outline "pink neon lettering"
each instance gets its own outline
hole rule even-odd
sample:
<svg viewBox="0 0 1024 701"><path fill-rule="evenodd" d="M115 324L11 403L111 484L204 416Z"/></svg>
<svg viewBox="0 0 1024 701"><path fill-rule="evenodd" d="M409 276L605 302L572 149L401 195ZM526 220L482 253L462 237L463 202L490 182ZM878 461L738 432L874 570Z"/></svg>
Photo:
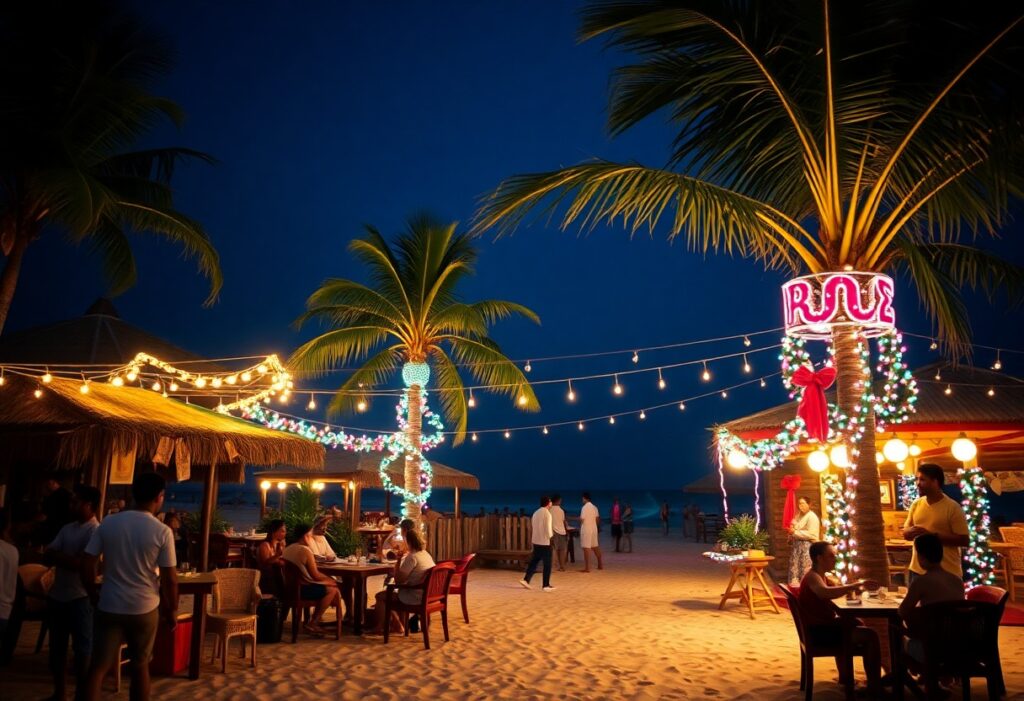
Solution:
<svg viewBox="0 0 1024 701"><path fill-rule="evenodd" d="M784 309L786 327L797 324L797 312L804 318L811 313L810 301L811 297L811 284L805 280L794 280L784 287L785 297Z"/></svg>
<svg viewBox="0 0 1024 701"><path fill-rule="evenodd" d="M892 281L886 278L879 277L875 279L875 285L879 300L877 308L877 316L879 321L883 323L895 325L895 314L892 304L894 297L894 290Z"/></svg>
<svg viewBox="0 0 1024 701"><path fill-rule="evenodd" d="M815 309L813 302L813 288L808 280L793 280L784 287L784 311L786 326L791 327L802 323L817 325L831 322L842 309L849 320L861 323L879 323L890 325L895 324L895 315L892 306L894 291L892 281L879 275L872 280L875 293L875 303L865 308L860 291L860 286L856 278L845 274L834 274L825 279L821 287L820 309Z"/></svg>

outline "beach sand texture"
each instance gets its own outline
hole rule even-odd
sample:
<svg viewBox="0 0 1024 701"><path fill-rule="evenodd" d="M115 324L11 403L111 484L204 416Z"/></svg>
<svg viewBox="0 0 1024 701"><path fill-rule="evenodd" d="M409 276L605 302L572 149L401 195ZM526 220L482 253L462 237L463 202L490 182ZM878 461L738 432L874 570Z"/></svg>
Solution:
<svg viewBox="0 0 1024 701"><path fill-rule="evenodd" d="M473 569L469 584L471 625L465 625L455 603L450 619L451 641L445 644L438 618L431 629L433 650L423 651L421 635L393 637L386 647L380 637L355 638L347 632L340 642L300 636L299 642L259 646L256 672L239 659L235 642L226 675L209 662L209 642L200 680L158 678L154 682L154 698L202 700L333 699L668 699L799 699L799 650L789 612L761 614L752 622L736 602L719 612L718 600L728 580L728 568L699 557L708 546L682 542L678 534L637 533L632 554L613 554L608 537L602 536L606 570L585 574L574 571L553 574L554 593L541 592L538 573L529 592L518 585L521 574L511 570ZM46 671L46 653L32 654L36 628L26 625L14 664L0 673L0 699L42 699L50 693ZM1001 628L1004 671L1010 698L1024 698L1024 628ZM842 699L832 661L817 660L815 699ZM984 698L984 681L978 678L973 685L976 698ZM108 698L128 699L126 683L119 694ZM855 668L859 684L864 684L859 660Z"/></svg>

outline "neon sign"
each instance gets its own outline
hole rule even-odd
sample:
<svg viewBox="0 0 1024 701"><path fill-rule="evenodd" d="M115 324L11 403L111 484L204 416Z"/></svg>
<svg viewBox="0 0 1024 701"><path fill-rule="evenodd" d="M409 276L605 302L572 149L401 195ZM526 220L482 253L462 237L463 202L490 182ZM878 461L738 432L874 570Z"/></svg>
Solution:
<svg viewBox="0 0 1024 701"><path fill-rule="evenodd" d="M856 327L866 337L875 337L895 331L894 284L891 278L881 273L837 272L803 276L782 285L786 334L791 336L809 339L830 339L836 330L845 327Z"/></svg>

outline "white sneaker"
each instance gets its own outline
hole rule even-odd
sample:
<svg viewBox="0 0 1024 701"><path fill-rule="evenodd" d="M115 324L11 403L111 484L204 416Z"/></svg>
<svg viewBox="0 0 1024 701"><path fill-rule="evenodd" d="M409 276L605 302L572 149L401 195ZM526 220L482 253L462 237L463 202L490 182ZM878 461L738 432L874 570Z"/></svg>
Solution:
<svg viewBox="0 0 1024 701"><path fill-rule="evenodd" d="M555 587L551 586L545 586L544 588L543 586L543 591L548 592L554 591L555 589Z"/></svg>
<svg viewBox="0 0 1024 701"><path fill-rule="evenodd" d="M530 584L527 580L523 579L522 578L519 582L519 583L523 588L527 589L531 589L531 585Z"/></svg>

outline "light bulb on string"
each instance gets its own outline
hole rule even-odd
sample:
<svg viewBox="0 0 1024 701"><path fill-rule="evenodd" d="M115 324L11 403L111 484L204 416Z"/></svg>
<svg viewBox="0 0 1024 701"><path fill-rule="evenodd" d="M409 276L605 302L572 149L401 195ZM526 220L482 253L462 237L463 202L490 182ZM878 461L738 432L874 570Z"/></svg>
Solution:
<svg viewBox="0 0 1024 701"><path fill-rule="evenodd" d="M578 424L578 429L579 431L583 431L584 429L584 424L581 420Z"/></svg>
<svg viewBox="0 0 1024 701"><path fill-rule="evenodd" d="M152 390L157 392L161 391L162 387L161 382L160 384L159 380L154 380L153 385L152 383L151 388Z"/></svg>
<svg viewBox="0 0 1024 701"><path fill-rule="evenodd" d="M764 378L761 378L759 383L761 388L765 388L767 383L766 382Z"/></svg>
<svg viewBox="0 0 1024 701"><path fill-rule="evenodd" d="M938 349L938 345L936 341L932 338L929 348L930 350L934 351Z"/></svg>
<svg viewBox="0 0 1024 701"><path fill-rule="evenodd" d="M34 395L36 399L42 398L41 397L43 393L41 389L37 387L34 391Z"/></svg>
<svg viewBox="0 0 1024 701"><path fill-rule="evenodd" d="M252 377L252 376L251 372L247 371L246 371L241 374L241 379L243 382L247 382L251 381Z"/></svg>
<svg viewBox="0 0 1024 701"><path fill-rule="evenodd" d="M116 387L121 387L124 383L124 379L119 375L116 376L111 379L111 384Z"/></svg>
<svg viewBox="0 0 1024 701"><path fill-rule="evenodd" d="M367 408L367 404L366 399L360 398L358 402L356 407L358 412L365 412Z"/></svg>
<svg viewBox="0 0 1024 701"><path fill-rule="evenodd" d="M808 466L815 472L822 472L828 468L830 461L828 454L821 448L809 452L807 459Z"/></svg>
<svg viewBox="0 0 1024 701"><path fill-rule="evenodd" d="M726 455L726 462L730 468L739 469L746 468L749 464L749 457L745 451L734 448Z"/></svg>
<svg viewBox="0 0 1024 701"><path fill-rule="evenodd" d="M948 396L952 395L953 391L951 387L951 385L947 385L947 386L944 391L944 394Z"/></svg>
<svg viewBox="0 0 1024 701"><path fill-rule="evenodd" d="M618 379L618 375L614 375L614 380L613 393L618 396L623 394L623 388Z"/></svg>
<svg viewBox="0 0 1024 701"><path fill-rule="evenodd" d="M897 463L896 464L896 468L901 472L902 472L906 471L907 465L905 461L901 461Z"/></svg>
<svg viewBox="0 0 1024 701"><path fill-rule="evenodd" d="M646 419L646 414L644 410L641 410L640 415L639 413L639 418L642 420Z"/></svg>
<svg viewBox="0 0 1024 701"><path fill-rule="evenodd" d="M309 401L306 407L310 410L312 410L316 409L316 404L315 399L313 393L312 394L311 392Z"/></svg>
<svg viewBox="0 0 1024 701"><path fill-rule="evenodd" d="M963 462L967 462L973 460L977 454L977 445L967 437L965 433L961 432L958 437L951 443L951 453L956 460Z"/></svg>
<svg viewBox="0 0 1024 701"><path fill-rule="evenodd" d="M701 379L705 382L710 381L711 375L707 366L707 362L702 360L703 364L703 370L701 374Z"/></svg>
<svg viewBox="0 0 1024 701"><path fill-rule="evenodd" d="M987 390L987 394L990 398L991 397L995 396L995 391L993 387L991 387Z"/></svg>
<svg viewBox="0 0 1024 701"><path fill-rule="evenodd" d="M895 464L906 460L909 454L909 448L907 444L897 437L894 436L884 444L882 450L884 457L890 462Z"/></svg>
<svg viewBox="0 0 1024 701"><path fill-rule="evenodd" d="M172 381L169 386L169 390L172 392L177 392L179 388L178 384L174 381Z"/></svg>
<svg viewBox="0 0 1024 701"><path fill-rule="evenodd" d="M473 433L471 437L472 442L476 442L478 439L477 434L475 433Z"/></svg>
<svg viewBox="0 0 1024 701"><path fill-rule="evenodd" d="M467 405L470 408L476 408L476 401L471 389L470 389Z"/></svg>
<svg viewBox="0 0 1024 701"><path fill-rule="evenodd" d="M660 390L664 390L666 386L666 382L663 377L661 368L658 368L658 387Z"/></svg>
<svg viewBox="0 0 1024 701"><path fill-rule="evenodd" d="M570 402L574 402L576 398L576 395L574 391L570 380L568 380L568 387L567 400Z"/></svg>
<svg viewBox="0 0 1024 701"><path fill-rule="evenodd" d="M2 386L6 383L6 379L4 375L4 371L3 368L0 368L0 386Z"/></svg>
<svg viewBox="0 0 1024 701"><path fill-rule="evenodd" d="M231 375L225 378L225 382L230 385L233 385L237 383L238 377L235 375Z"/></svg>
<svg viewBox="0 0 1024 701"><path fill-rule="evenodd" d="M631 359L634 364L637 364L639 361L639 356L637 351L634 351L632 355Z"/></svg>
<svg viewBox="0 0 1024 701"><path fill-rule="evenodd" d="M919 457L923 451L921 447L917 443L913 443L908 447L908 452L911 457Z"/></svg>
<svg viewBox="0 0 1024 701"><path fill-rule="evenodd" d="M214 377L211 382L212 387L216 388L220 388L222 384L222 379L219 377Z"/></svg>
<svg viewBox="0 0 1024 701"><path fill-rule="evenodd" d="M128 382L134 382L138 377L138 373L135 368L130 369L126 375Z"/></svg>
<svg viewBox="0 0 1024 701"><path fill-rule="evenodd" d="M82 383L79 389L82 394L89 394L89 384L83 373L82 376Z"/></svg>
<svg viewBox="0 0 1024 701"><path fill-rule="evenodd" d="M615 424L615 418L614 416L610 416L609 419L609 423L613 425Z"/></svg>
<svg viewBox="0 0 1024 701"><path fill-rule="evenodd" d="M52 382L52 376L47 368L44 375L41 377L43 383L48 384Z"/></svg>
<svg viewBox="0 0 1024 701"><path fill-rule="evenodd" d="M937 370L935 376L935 380L937 381L941 381L941 371L939 370Z"/></svg>
<svg viewBox="0 0 1024 701"><path fill-rule="evenodd" d="M542 432L544 435L548 435L549 434L549 430L547 426L544 426Z"/></svg>
<svg viewBox="0 0 1024 701"><path fill-rule="evenodd" d="M752 343L749 337L745 336L743 338L743 345L747 347L750 347Z"/></svg>
<svg viewBox="0 0 1024 701"><path fill-rule="evenodd" d="M197 388L201 389L205 388L207 382L206 378L200 376L196 379L194 384Z"/></svg>
<svg viewBox="0 0 1024 701"><path fill-rule="evenodd" d="M528 399L525 394L521 393L520 393L518 397L518 402L519 406L526 406L528 402Z"/></svg>
<svg viewBox="0 0 1024 701"><path fill-rule="evenodd" d="M998 371L1002 369L1002 365L1000 355L1000 351L997 349L995 362L992 367L993 370Z"/></svg>
<svg viewBox="0 0 1024 701"><path fill-rule="evenodd" d="M257 372L261 375L263 375L267 373L268 369L266 365L262 364L260 364L257 368Z"/></svg>
<svg viewBox="0 0 1024 701"><path fill-rule="evenodd" d="M750 373L752 369L751 365L750 365L746 354L744 352L743 356L743 369L744 373Z"/></svg>
<svg viewBox="0 0 1024 701"><path fill-rule="evenodd" d="M511 435L510 431L506 430L504 433L504 437L507 439L508 439L512 436Z"/></svg>
<svg viewBox="0 0 1024 701"><path fill-rule="evenodd" d="M726 390L722 390L720 394L723 399L727 399L728 397L728 393Z"/></svg>
<svg viewBox="0 0 1024 701"><path fill-rule="evenodd" d="M528 359L524 367L524 371L527 373L531 372L532 368L531 363Z"/></svg>
<svg viewBox="0 0 1024 701"><path fill-rule="evenodd" d="M678 406L681 411L685 411L686 407L685 403L684 402L680 402Z"/></svg>

